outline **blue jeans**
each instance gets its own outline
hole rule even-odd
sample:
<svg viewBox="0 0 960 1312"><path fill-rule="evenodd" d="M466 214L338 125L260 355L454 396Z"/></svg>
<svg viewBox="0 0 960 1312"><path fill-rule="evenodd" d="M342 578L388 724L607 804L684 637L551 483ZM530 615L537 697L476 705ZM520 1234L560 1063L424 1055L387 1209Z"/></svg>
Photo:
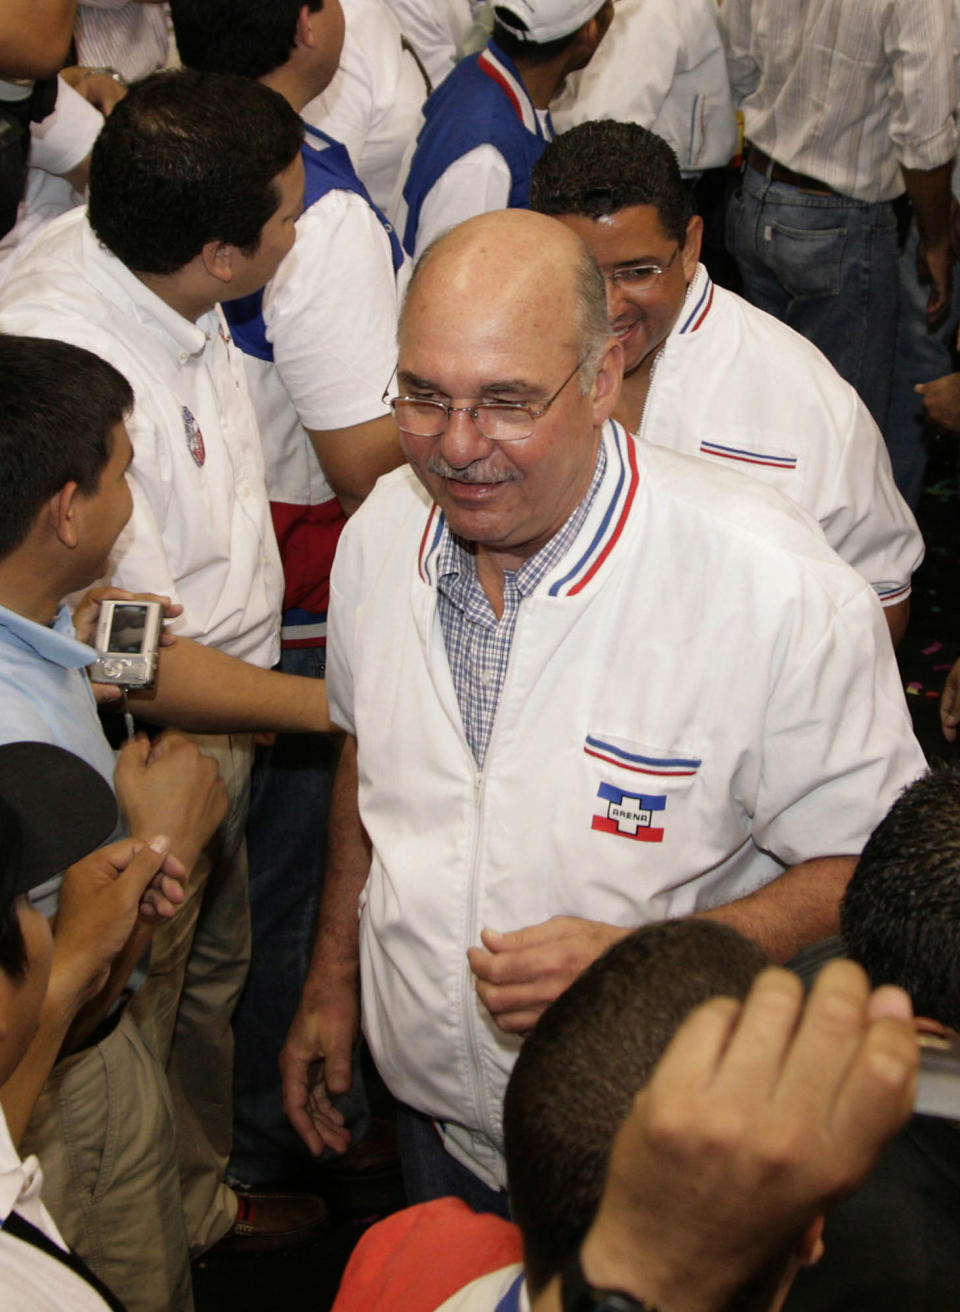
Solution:
<svg viewBox="0 0 960 1312"><path fill-rule="evenodd" d="M727 240L742 275L744 296L754 304L782 320L820 348L842 376L855 387L882 431L887 418L895 346L898 288L896 219L892 205L861 202L835 195L811 193L781 182L773 182L749 167L728 211Z"/></svg>
<svg viewBox="0 0 960 1312"><path fill-rule="evenodd" d="M506 1191L492 1189L447 1152L431 1119L410 1107L401 1105L397 1113L397 1130L398 1148L405 1192L408 1206L447 1196L458 1197L476 1212L491 1212L507 1220L511 1219Z"/></svg>
<svg viewBox="0 0 960 1312"><path fill-rule="evenodd" d="M252 928L251 968L233 1020L235 1043L234 1090L234 1141L228 1176L242 1185L260 1185L295 1176L309 1167L312 1157L284 1116L277 1060L299 1001L308 966L322 881L331 785L339 753L338 739L324 734L281 735L273 747L258 750L252 778L247 834ZM314 677L325 676L325 649L312 648L284 651L279 667L283 672ZM357 1139L366 1131L367 1103L358 1066L355 1061L353 1089L338 1102Z"/></svg>
<svg viewBox="0 0 960 1312"><path fill-rule="evenodd" d="M912 223L900 261L899 282L900 302L895 361L888 421L884 433L898 489L915 511L922 492L927 458L924 415L921 398L913 391L914 384L931 381L955 370L953 347L956 334L956 311L960 303L960 267L955 268L953 286L953 311L941 327L930 334L926 324L926 306L929 288L919 284L916 271L917 231Z"/></svg>

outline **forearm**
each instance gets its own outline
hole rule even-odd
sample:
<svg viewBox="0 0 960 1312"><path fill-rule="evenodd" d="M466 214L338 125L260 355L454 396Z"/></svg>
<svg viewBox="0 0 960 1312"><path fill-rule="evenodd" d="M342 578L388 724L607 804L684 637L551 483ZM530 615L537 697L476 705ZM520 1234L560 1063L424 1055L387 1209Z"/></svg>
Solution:
<svg viewBox="0 0 960 1312"><path fill-rule="evenodd" d="M934 247L948 245L950 238L950 187L953 165L952 160L930 171L903 168L902 172L908 195L912 204L919 237L922 245Z"/></svg>
<svg viewBox="0 0 960 1312"><path fill-rule="evenodd" d="M356 739L348 734L345 740L333 786L328 832L327 859L313 951L304 992L307 996L315 986L333 974L340 982L356 979L359 954L358 902L369 871L371 848L359 814L357 794L358 784Z"/></svg>
<svg viewBox="0 0 960 1312"><path fill-rule="evenodd" d="M7 1081L0 1088L0 1100L13 1143L18 1146L41 1091L58 1057L69 1029L77 1012L82 995L63 980L54 963L37 1030L26 1052Z"/></svg>
<svg viewBox="0 0 960 1312"><path fill-rule="evenodd" d="M847 855L816 858L787 869L779 877L744 897L700 913L704 917L728 924L759 944L774 962L787 962L800 948L837 933L839 921L839 903L858 859Z"/></svg>
<svg viewBox="0 0 960 1312"><path fill-rule="evenodd" d="M326 477L347 516L353 514L372 489L378 478L399 466L404 461L393 416L387 415L343 429L321 431L308 429L308 434Z"/></svg>
<svg viewBox="0 0 960 1312"><path fill-rule="evenodd" d="M254 732L268 730L283 732L320 732L331 731L325 681L266 670L190 639L180 638L173 646L160 649L155 686L147 692L131 694L130 703L139 717L194 732Z"/></svg>
<svg viewBox="0 0 960 1312"><path fill-rule="evenodd" d="M894 648L898 646L904 635L908 626L910 614L910 601L909 597L899 602L883 608L884 618L888 627Z"/></svg>
<svg viewBox="0 0 960 1312"><path fill-rule="evenodd" d="M0 27L0 42L3 52L0 62L0 77L42 78L54 75L66 59L75 20L75 0L5 0Z"/></svg>
<svg viewBox="0 0 960 1312"><path fill-rule="evenodd" d="M120 998L128 983L132 971L151 943L155 927L138 922L125 947L112 963L107 980L98 993L77 1011L63 1040L62 1047L64 1055L76 1051L107 1016Z"/></svg>

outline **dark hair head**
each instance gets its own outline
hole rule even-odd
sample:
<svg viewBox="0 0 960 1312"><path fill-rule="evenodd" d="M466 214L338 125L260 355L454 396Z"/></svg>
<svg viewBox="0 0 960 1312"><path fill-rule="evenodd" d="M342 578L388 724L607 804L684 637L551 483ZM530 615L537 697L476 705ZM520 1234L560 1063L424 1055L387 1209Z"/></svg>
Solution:
<svg viewBox="0 0 960 1312"><path fill-rule="evenodd" d="M942 764L907 788L870 836L841 904L841 927L849 954L865 968L874 986L893 982L910 992L915 1011L960 1031L960 766Z"/></svg>
<svg viewBox="0 0 960 1312"><path fill-rule="evenodd" d="M322 0L171 0L171 11L178 54L187 68L209 72L236 74L251 78L260 78L285 64L289 60L295 41L298 14L304 3L313 12L322 9Z"/></svg>
<svg viewBox="0 0 960 1312"><path fill-rule="evenodd" d="M133 405L133 393L125 378L113 367L85 349L52 340L25 336L0 335L0 559L4 558L24 540L44 503L71 480L86 496L95 492L112 452L112 431Z"/></svg>
<svg viewBox="0 0 960 1312"><path fill-rule="evenodd" d="M512 1213L523 1233L527 1280L536 1293L580 1243L593 1218L601 1196L611 1144L639 1088L646 1084L671 1037L692 1009L720 993L742 999L767 961L760 948L729 928L714 921L690 919L644 927L619 942L582 974L544 1013L522 1047L508 1085L504 1107L505 1151Z"/></svg>
<svg viewBox="0 0 960 1312"><path fill-rule="evenodd" d="M302 143L303 130L300 118L280 95L252 79L230 75L180 70L157 74L133 86L106 121L92 152L88 209L91 225L99 240L134 273L173 274L197 256L208 241L224 241L249 254L256 250L262 230L281 200L273 180L293 163Z"/></svg>
<svg viewBox="0 0 960 1312"><path fill-rule="evenodd" d="M556 216L571 214L597 220L633 206L655 206L664 234L683 245L693 209L675 154L663 139L637 124L603 120L586 122L562 134L549 144L533 169L530 193L530 209Z"/></svg>

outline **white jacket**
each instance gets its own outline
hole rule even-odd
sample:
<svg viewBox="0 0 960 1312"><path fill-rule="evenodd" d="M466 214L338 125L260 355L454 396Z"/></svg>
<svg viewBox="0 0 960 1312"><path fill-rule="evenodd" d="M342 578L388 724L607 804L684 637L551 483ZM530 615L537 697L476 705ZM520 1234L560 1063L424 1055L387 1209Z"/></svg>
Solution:
<svg viewBox="0 0 960 1312"><path fill-rule="evenodd" d="M818 520L831 547L873 586L883 605L895 604L910 594L912 574L924 557L923 540L912 513L895 486L889 455L877 425L856 392L813 344L778 319L715 284L700 264L681 312L656 361L639 433L647 441L736 468L783 492Z"/></svg>
<svg viewBox="0 0 960 1312"><path fill-rule="evenodd" d="M395 1095L441 1122L449 1150L489 1183L502 1184L501 1101L519 1040L501 1033L476 997L465 954L486 925L507 932L564 913L627 926L683 915L750 892L793 864L818 855L856 853L900 790L923 770L880 608L869 588L828 548L811 520L779 495L733 472L640 443L613 423L604 429L608 466L575 546L532 595L520 603L510 662L482 774L466 743L436 608L434 568L443 521L408 468L384 478L344 532L333 571L327 675L333 718L358 738L360 812L374 850L361 913L362 1024L379 1069Z"/></svg>

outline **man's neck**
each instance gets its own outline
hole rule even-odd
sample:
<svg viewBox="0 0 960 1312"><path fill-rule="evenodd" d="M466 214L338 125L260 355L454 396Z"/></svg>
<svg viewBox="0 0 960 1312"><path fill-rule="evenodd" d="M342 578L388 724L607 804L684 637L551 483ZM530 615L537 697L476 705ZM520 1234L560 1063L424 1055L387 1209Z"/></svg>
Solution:
<svg viewBox="0 0 960 1312"><path fill-rule="evenodd" d="M639 432L656 362L662 349L662 345L647 359L642 361L636 369L624 376L619 399L613 416L630 432L635 433Z"/></svg>
<svg viewBox="0 0 960 1312"><path fill-rule="evenodd" d="M535 108L539 110L546 110L559 89L566 75L566 63L562 59L545 63L531 63L515 58L514 63Z"/></svg>
<svg viewBox="0 0 960 1312"><path fill-rule="evenodd" d="M183 318L194 324L205 314L214 308L217 300L211 300L208 290L199 291L192 286L182 276L183 271L179 269L176 273L167 275L135 273L136 277L161 300Z"/></svg>
<svg viewBox="0 0 960 1312"><path fill-rule="evenodd" d="M301 114L306 104L321 92L306 83L306 79L299 77L289 63L274 70L260 78L261 83L280 94L297 114Z"/></svg>
<svg viewBox="0 0 960 1312"><path fill-rule="evenodd" d="M41 581L46 576L38 570L26 569L12 558L0 563L0 605L24 618L48 627L53 621L59 608L62 597L69 589L60 590L58 583L47 580L46 585Z"/></svg>

